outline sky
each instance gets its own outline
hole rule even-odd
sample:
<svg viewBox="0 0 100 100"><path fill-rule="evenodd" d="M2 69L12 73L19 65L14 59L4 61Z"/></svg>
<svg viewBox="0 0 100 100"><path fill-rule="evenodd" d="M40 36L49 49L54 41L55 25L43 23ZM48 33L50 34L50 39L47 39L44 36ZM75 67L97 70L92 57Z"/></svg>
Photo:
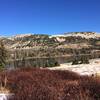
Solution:
<svg viewBox="0 0 100 100"><path fill-rule="evenodd" d="M66 32L72 32L89 31L100 32L100 0L0 0L0 35L7 36L18 34L32 33L41 34L58 34Z"/></svg>

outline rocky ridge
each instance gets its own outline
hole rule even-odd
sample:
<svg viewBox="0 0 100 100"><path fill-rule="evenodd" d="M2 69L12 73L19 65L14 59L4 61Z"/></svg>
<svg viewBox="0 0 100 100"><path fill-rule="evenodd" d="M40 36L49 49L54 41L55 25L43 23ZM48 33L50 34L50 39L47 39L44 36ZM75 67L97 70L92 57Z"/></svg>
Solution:
<svg viewBox="0 0 100 100"><path fill-rule="evenodd" d="M65 33L60 35L51 35L35 34L29 34L31 33L27 34L21 34L11 37L7 38L9 37L1 37L1 38L4 42L7 47L11 49L22 48L31 48L35 46L51 46L55 45L57 46L62 43L63 44L67 44L65 43L69 44L67 43L73 44L72 41L74 42L79 40L79 38L82 42L82 43L86 40L95 40L93 41L98 40L99 42L100 38L100 34L93 32L73 32L69 33Z"/></svg>

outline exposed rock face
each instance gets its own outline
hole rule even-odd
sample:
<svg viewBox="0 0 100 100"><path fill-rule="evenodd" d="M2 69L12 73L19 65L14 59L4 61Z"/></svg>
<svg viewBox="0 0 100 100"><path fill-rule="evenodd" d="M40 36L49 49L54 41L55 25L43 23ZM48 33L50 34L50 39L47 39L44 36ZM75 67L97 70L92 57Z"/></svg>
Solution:
<svg viewBox="0 0 100 100"><path fill-rule="evenodd" d="M19 34L15 36L14 35L14 39L18 38L22 38L31 36L33 34Z"/></svg>
<svg viewBox="0 0 100 100"><path fill-rule="evenodd" d="M69 36L73 36L78 37L79 36L83 38L89 39L90 38L100 38L100 34L93 32L71 32L69 33L64 33L64 35Z"/></svg>

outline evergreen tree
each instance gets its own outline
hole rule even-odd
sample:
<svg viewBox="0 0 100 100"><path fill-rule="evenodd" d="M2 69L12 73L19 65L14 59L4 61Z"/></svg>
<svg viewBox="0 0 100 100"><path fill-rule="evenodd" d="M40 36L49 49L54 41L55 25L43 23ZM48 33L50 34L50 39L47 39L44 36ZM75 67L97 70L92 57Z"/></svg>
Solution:
<svg viewBox="0 0 100 100"><path fill-rule="evenodd" d="M7 52L1 39L0 41L0 70L1 70L5 67L7 55Z"/></svg>

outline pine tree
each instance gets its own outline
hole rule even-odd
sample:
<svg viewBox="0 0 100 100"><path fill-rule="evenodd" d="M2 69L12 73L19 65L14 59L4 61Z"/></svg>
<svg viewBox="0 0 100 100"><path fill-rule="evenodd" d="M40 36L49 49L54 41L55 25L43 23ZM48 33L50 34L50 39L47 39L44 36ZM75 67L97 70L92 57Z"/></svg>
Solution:
<svg viewBox="0 0 100 100"><path fill-rule="evenodd" d="M5 67L7 55L7 52L5 48L2 40L0 40L0 70L1 70Z"/></svg>

